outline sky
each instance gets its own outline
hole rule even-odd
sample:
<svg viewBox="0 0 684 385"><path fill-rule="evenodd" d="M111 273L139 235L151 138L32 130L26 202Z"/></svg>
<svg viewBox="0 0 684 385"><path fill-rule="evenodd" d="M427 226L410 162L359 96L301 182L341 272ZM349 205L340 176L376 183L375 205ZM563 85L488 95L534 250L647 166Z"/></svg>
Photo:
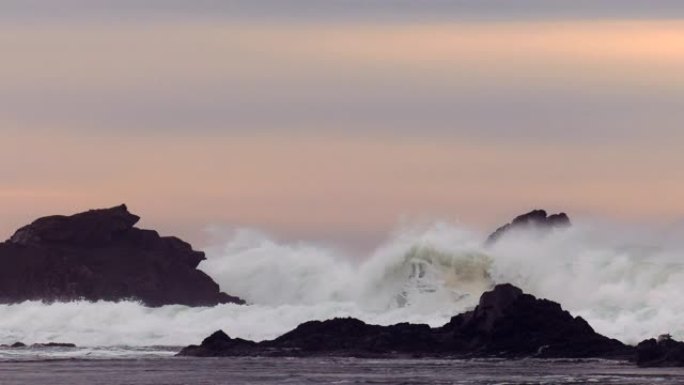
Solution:
<svg viewBox="0 0 684 385"><path fill-rule="evenodd" d="M627 221L671 222L683 219L684 203L684 1L581 0L484 0L480 1L350 0L177 1L173 0L3 0L0 9L0 239L37 217L125 203L144 219L141 224L204 245L208 226L257 228L286 240L310 240L362 247L376 244L401 223L440 220L456 221L487 230L509 220L514 215L536 207Z"/></svg>

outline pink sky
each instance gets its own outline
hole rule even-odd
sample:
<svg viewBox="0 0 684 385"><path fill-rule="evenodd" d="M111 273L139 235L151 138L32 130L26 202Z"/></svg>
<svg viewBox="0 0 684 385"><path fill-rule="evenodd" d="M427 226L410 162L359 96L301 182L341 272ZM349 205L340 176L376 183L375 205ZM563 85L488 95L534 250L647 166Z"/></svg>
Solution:
<svg viewBox="0 0 684 385"><path fill-rule="evenodd" d="M274 23L276 22L166 21L98 24L86 22L4 23L0 27L0 135L0 236L36 217L124 203L144 218L143 224L202 243L202 230L211 225L258 227L290 239L311 239L364 244L378 241L402 220L455 219L483 229L494 227L520 212L537 207L626 220L674 221L684 214L684 76L684 22L652 20L390 23Z"/></svg>

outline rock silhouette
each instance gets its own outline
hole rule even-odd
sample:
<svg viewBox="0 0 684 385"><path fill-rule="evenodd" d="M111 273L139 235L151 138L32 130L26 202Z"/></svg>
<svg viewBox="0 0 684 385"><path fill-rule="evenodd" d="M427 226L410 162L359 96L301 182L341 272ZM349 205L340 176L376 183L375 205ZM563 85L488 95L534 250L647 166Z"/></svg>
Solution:
<svg viewBox="0 0 684 385"><path fill-rule="evenodd" d="M243 303L241 299L220 292L219 287L208 275L197 269L198 264L205 259L204 253L192 249L191 245L175 237L162 237L156 231L134 228L140 217L130 213L124 204L113 208L94 210L69 216L53 216L41 218L20 229L7 241L0 244L0 303L15 303L30 300L50 302L82 300L95 301L137 300L148 306L179 304L191 306L211 306L223 303Z"/></svg>
<svg viewBox="0 0 684 385"><path fill-rule="evenodd" d="M530 212L514 218L512 222L500 227L488 237L485 244L490 245L496 242L505 234L513 230L527 228L546 229L567 227L571 225L570 219L565 213L561 213L550 215L549 216L545 210L534 210Z"/></svg>
<svg viewBox="0 0 684 385"><path fill-rule="evenodd" d="M218 331L203 341L201 345L185 347L178 355L203 357L222 356L312 356L321 355L367 357L395 357L400 356L423 357L563 357L574 358L589 357L624 358L633 354L633 349L616 340L599 335L581 317L573 317L555 302L536 298L511 285L503 284L482 295L479 305L472 311L453 317L450 322L440 328L431 328L427 325L403 323L389 326L369 325L354 318L340 318L324 321L314 321L303 323L293 330L273 340L258 343L230 337L222 331Z"/></svg>
<svg viewBox="0 0 684 385"><path fill-rule="evenodd" d="M635 360L638 365L644 367L684 367L684 342L675 341L667 335L659 338L646 340L638 344L636 348L636 356Z"/></svg>
<svg viewBox="0 0 684 385"><path fill-rule="evenodd" d="M586 321L580 317L574 317L557 303L546 299L538 299L509 284L503 284L482 295L478 305L474 310L454 317L443 328L452 332L458 348L478 355L491 356L528 356L574 358L589 357L605 357L625 355L630 349L617 340L611 339L596 333Z"/></svg>

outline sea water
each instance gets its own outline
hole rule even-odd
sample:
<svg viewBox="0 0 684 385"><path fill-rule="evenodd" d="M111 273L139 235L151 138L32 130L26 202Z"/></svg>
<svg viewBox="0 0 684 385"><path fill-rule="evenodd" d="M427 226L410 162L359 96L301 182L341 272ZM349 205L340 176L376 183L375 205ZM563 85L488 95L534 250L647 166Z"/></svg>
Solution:
<svg viewBox="0 0 684 385"><path fill-rule="evenodd" d="M153 349L124 352L123 347L108 353L101 349L88 358L69 357L68 353L38 351L18 357L0 359L0 384L5 385L125 385L167 384L172 385L248 384L528 384L680 384L684 383L684 369L639 369L627 363L602 360L500 360L372 359L337 358L198 358L170 357L167 351Z"/></svg>
<svg viewBox="0 0 684 385"><path fill-rule="evenodd" d="M249 306L227 305L193 308L183 306L145 307L135 302L79 302L47 304L35 302L0 306L0 344L62 342L76 343L78 350L3 349L0 355L0 383L40 383L40 377L73 384L75 372L93 383L108 377L108 383L142 383L166 376L163 383L196 383L187 378L204 378L205 383L221 383L227 376L243 382L258 382L258 376L273 376L262 380L284 382L292 374L294 383L308 375L315 382L335 381L331 376L340 375L340 381L380 381L381 373L407 383L477 381L507 383L506 375L521 375L512 382L549 383L581 381L638 381L634 383L681 380L677 371L636 369L621 363L598 361L415 361L243 359L199 360L172 358L181 346L197 343L219 328L232 336L260 341L277 337L306 321L352 316L370 323L386 325L401 322L425 323L436 327L448 322L453 315L474 308L481 294L497 283L509 282L534 295L559 302L567 310L586 319L600 333L630 344L665 333L684 340L684 263L684 228L675 225L666 227L628 226L579 220L571 228L549 231L512 231L491 247L482 246L486 235L457 224L441 223L399 229L373 251L361 256L318 244L278 242L258 231L242 229L221 234L222 241L207 249L208 259L199 266L220 284L222 290L248 300ZM138 381L132 373L142 375Z"/></svg>
<svg viewBox="0 0 684 385"><path fill-rule="evenodd" d="M257 231L239 230L225 234L225 239L206 250L208 259L199 266L219 283L223 291L244 298L249 306L228 305L194 308L175 306L148 308L134 302L79 302L48 304L33 302L0 306L0 344L23 343L70 342L82 346L178 346L196 343L220 328L231 336L257 340L274 338L307 321L352 316L370 323L386 325L401 322L424 323L434 326L444 325L454 315L473 308L482 293L497 283L512 283L530 294L558 302L567 310L586 319L600 333L632 344L668 332L676 339L684 339L684 251L684 227L655 228L611 225L579 221L571 227L541 234L535 231L511 232L492 247L482 246L485 235L454 224L440 223L397 231L373 251L361 256L353 256L339 250L314 244L277 242Z"/></svg>

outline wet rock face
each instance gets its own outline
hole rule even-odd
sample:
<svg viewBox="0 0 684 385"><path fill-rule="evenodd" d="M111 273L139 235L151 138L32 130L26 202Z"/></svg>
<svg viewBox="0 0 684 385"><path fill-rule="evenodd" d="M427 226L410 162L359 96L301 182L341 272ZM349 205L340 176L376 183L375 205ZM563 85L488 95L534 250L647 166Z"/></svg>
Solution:
<svg viewBox="0 0 684 385"><path fill-rule="evenodd" d="M149 306L160 306L170 304L180 304L192 306L211 306L221 303L242 303L240 299L220 292L218 285L208 276L196 268L205 257L203 253L192 249L191 245L175 237L161 237L156 231L134 228L140 217L130 213L124 204L113 208L94 210L70 216L52 216L39 219L20 229L6 243L0 243L0 303L14 303L29 300L39 300L48 302L81 300L104 301L138 300Z"/></svg>
<svg viewBox="0 0 684 385"><path fill-rule="evenodd" d="M632 349L615 340L599 335L581 318L573 317L554 302L536 298L511 285L498 286L483 295L478 306L472 311L456 316L447 324L439 328L405 323L388 326L369 325L357 319L349 318L307 322L274 340L257 343L232 339L222 332L218 332L198 346L190 346L178 354L192 356L307 356L316 355L397 357L402 356L463 357L521 357L525 356L546 357L627 357L632 353Z"/></svg>
<svg viewBox="0 0 684 385"><path fill-rule="evenodd" d="M620 342L597 334L585 320L580 317L574 317L568 312L563 310L559 304L545 299L538 299L509 284L497 285L492 291L483 294L478 305L474 310L454 317L444 328L453 332L453 341L456 346L480 355L512 356L527 355L542 357L604 357L625 355L629 353L627 348Z"/></svg>
<svg viewBox="0 0 684 385"><path fill-rule="evenodd" d="M404 323L388 326L369 325L359 320L351 318L337 318L326 321L313 321L302 324L292 331L287 333L273 341L271 345L278 348L285 348L305 354L313 354L317 353L359 356L385 353L390 352L417 353L425 353L433 351L439 344L432 333L432 329L428 325Z"/></svg>
<svg viewBox="0 0 684 385"><path fill-rule="evenodd" d="M257 343L237 338L231 338L222 331L219 330L203 340L201 346L189 346L183 349L179 355L201 357L239 356L242 355L248 355L256 347Z"/></svg>
<svg viewBox="0 0 684 385"><path fill-rule="evenodd" d="M666 338L652 339L646 340L638 344L636 348L636 364L643 367L684 367L684 342L676 341L668 337Z"/></svg>
<svg viewBox="0 0 684 385"><path fill-rule="evenodd" d="M516 217L512 222L500 227L486 239L486 245L491 245L500 239L503 235L512 230L527 228L546 229L567 227L571 225L570 219L565 213L561 213L550 215L549 216L545 210L534 210L530 212Z"/></svg>

